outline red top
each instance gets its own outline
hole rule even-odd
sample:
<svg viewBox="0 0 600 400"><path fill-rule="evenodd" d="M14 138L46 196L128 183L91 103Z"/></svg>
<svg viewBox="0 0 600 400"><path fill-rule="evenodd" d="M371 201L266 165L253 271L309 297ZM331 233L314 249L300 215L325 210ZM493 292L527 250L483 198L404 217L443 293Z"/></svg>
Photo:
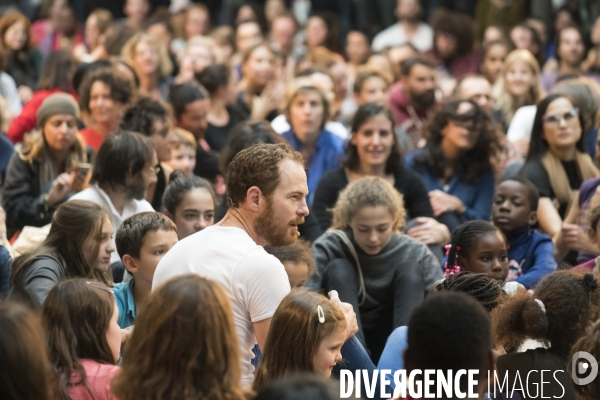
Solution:
<svg viewBox="0 0 600 400"><path fill-rule="evenodd" d="M30 100L24 105L20 114L13 119L7 131L8 138L14 143L22 142L24 135L32 130L36 127L36 113L44 100L51 95L60 91L60 89L54 89L52 90L43 90L35 92Z"/></svg>
<svg viewBox="0 0 600 400"><path fill-rule="evenodd" d="M67 393L72 400L114 400L115 398L110 391L112 378L119 373L121 369L119 366L107 364L101 364L95 361L87 359L80 360L86 374L87 387L82 384L78 384L81 380L77 373L72 374L71 383L76 386L67 386Z"/></svg>
<svg viewBox="0 0 600 400"><path fill-rule="evenodd" d="M100 135L91 127L87 127L79 131L80 134L84 139L87 145L91 147L96 153L103 142L104 137Z"/></svg>

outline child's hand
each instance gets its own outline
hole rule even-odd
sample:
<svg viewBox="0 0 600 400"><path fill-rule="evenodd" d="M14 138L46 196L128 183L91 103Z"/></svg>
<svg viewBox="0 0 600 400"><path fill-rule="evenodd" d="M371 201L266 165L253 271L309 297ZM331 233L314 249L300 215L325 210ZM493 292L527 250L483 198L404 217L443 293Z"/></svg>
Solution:
<svg viewBox="0 0 600 400"><path fill-rule="evenodd" d="M330 299L343 313L345 317L347 324L347 339L348 339L355 335L358 331L358 325L356 315L353 308L350 304L341 302L338 295L337 291L333 290L328 293Z"/></svg>

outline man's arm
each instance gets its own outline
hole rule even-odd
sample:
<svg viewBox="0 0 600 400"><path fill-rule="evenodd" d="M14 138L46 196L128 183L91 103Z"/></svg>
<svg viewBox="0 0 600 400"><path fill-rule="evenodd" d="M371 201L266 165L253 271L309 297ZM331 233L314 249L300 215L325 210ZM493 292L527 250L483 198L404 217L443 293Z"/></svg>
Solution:
<svg viewBox="0 0 600 400"><path fill-rule="evenodd" d="M266 342L267 336L272 318L269 318L253 323L255 334L256 339L261 352L264 352L264 347Z"/></svg>

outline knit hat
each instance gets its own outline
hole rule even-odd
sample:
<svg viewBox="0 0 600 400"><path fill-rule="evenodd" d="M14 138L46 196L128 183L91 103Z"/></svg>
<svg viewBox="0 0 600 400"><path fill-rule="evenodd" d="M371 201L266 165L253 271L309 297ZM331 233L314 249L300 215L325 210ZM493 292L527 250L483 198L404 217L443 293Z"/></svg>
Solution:
<svg viewBox="0 0 600 400"><path fill-rule="evenodd" d="M65 93L57 93L50 96L43 101L36 114L37 126L39 128L43 127L46 121L53 116L59 114L67 114L75 116L76 118L80 118L80 108L72 95Z"/></svg>

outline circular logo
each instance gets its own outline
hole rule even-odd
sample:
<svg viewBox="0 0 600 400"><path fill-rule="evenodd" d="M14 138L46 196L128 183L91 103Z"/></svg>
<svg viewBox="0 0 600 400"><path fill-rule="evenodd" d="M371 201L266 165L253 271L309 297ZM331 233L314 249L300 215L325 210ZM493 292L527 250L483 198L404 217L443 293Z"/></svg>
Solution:
<svg viewBox="0 0 600 400"><path fill-rule="evenodd" d="M590 383L597 377L598 373L598 366L597 361L594 356L587 352L583 351L579 351L574 354L572 360L572 378L574 383L578 385L586 385ZM591 367L591 371L588 376L584 378L580 378L580 376L586 374L590 369ZM582 362L581 359L587 360Z"/></svg>

